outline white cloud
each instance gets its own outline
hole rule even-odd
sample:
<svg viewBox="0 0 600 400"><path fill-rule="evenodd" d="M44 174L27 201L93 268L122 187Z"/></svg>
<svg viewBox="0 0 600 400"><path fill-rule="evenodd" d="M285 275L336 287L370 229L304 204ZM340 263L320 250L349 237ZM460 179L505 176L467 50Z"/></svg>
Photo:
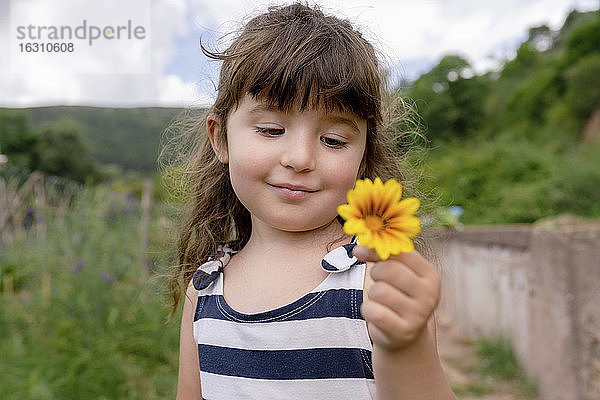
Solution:
<svg viewBox="0 0 600 400"><path fill-rule="evenodd" d="M180 105L189 103L192 98L189 93L193 83L182 81L169 76L163 76L163 71L171 60L175 51L174 36L188 34L188 9L186 0L152 0L152 20L151 35L152 47L150 64L147 73L136 73L132 74L114 73L51 73L42 69L43 65L34 70L16 73L11 73L9 59L0 58L0 106L16 107L56 104L75 104L129 106L138 104L149 105L161 104ZM102 58L97 53L93 56L80 55L75 61L79 66L79 70L93 71L98 70ZM119 54L118 66L121 71L139 61L140 51L132 47ZM9 48L9 23L3 25L0 34L0 46L4 49ZM63 8L57 8L53 20L68 20L69 16ZM33 17L36 10L41 10L36 0L22 0L30 2ZM0 11L8 11L6 2L0 6ZM95 14L89 17L101 21L103 17ZM115 8L107 8L108 13L115 13ZM39 13L37 18L44 18L45 13ZM46 13L53 11L46 8ZM68 21L73 24L78 21Z"/></svg>
<svg viewBox="0 0 600 400"><path fill-rule="evenodd" d="M200 93L196 93L195 85L189 82L184 82L178 75L169 75L162 77L158 83L157 101L161 104L183 104L192 105L198 102ZM206 99L199 99L202 100L208 100Z"/></svg>
<svg viewBox="0 0 600 400"><path fill-rule="evenodd" d="M240 21L265 10L268 5L282 2L239 0L152 0L152 47L150 72L143 74L14 74L9 72L9 62L5 52L0 52L0 106L27 106L53 104L78 104L123 106L146 105L188 105L209 104L212 100L211 85L217 78L217 72L196 47L191 51L201 33L210 34L215 38L240 27ZM585 10L597 9L597 0L508 0L500 1L478 0L381 0L377 1L355 0L324 0L319 2L326 13L332 13L347 18L381 49L389 65L410 77L425 65L434 65L444 54L455 53L463 55L472 63L477 71L493 68L501 58L510 56L525 37L529 27L545 23L555 30L561 25L567 13L575 7ZM0 48L6 49L9 45L8 0L0 1ZM134 51L122 55L123 63L137 59ZM183 38L191 49L181 50L177 47ZM94 63L92 58L77 60L82 63ZM63 12L68 17L68 10L60 9L56 13ZM80 5L93 0L78 0ZM110 13L119 13L114 9L106 10ZM185 77L180 71L189 71Z"/></svg>
<svg viewBox="0 0 600 400"><path fill-rule="evenodd" d="M178 35L184 35L188 33L190 29L187 16L189 12L186 0L152 0L152 63L153 71L158 71L162 72L175 51L174 41L174 37Z"/></svg>

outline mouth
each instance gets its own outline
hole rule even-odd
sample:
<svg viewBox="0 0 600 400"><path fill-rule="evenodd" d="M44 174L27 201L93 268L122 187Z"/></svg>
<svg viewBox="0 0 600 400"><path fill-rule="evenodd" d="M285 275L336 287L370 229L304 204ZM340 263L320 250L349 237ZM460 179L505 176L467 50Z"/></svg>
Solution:
<svg viewBox="0 0 600 400"><path fill-rule="evenodd" d="M317 189L313 189L305 186L285 183L281 184L268 184L272 187L285 197L297 199L299 198L303 198L309 195L318 191Z"/></svg>
<svg viewBox="0 0 600 400"><path fill-rule="evenodd" d="M309 192L309 193L318 191L314 189L300 185L296 185L284 183L282 184L269 184L272 186L276 188L286 189L292 191L298 191Z"/></svg>

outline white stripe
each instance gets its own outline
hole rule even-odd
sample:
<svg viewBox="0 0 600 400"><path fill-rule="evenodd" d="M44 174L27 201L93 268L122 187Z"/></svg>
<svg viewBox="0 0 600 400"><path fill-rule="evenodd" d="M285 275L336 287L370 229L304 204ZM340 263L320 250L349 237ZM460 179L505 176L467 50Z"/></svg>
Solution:
<svg viewBox="0 0 600 400"><path fill-rule="evenodd" d="M363 290L364 275L366 266L367 265L363 264L352 267L348 270L340 272L332 272L314 289L310 292L318 292L333 289L350 289Z"/></svg>
<svg viewBox="0 0 600 400"><path fill-rule="evenodd" d="M201 371L202 396L208 400L270 399L302 400L319 398L332 400L363 399L376 399L376 389L374 380L352 378L334 379L281 380L266 380L217 375Z"/></svg>
<svg viewBox="0 0 600 400"><path fill-rule="evenodd" d="M363 290L364 276L366 265L363 264L355 266L346 271L329 273L329 275L316 287L310 293L325 291L331 289L350 289ZM208 287L198 292L198 296L215 295L223 295L223 274L220 274L216 280Z"/></svg>
<svg viewBox="0 0 600 400"><path fill-rule="evenodd" d="M233 321L204 318L194 322L194 338L198 344L253 350L289 350L313 348L359 348L371 351L372 347L369 338L365 321L361 319L352 319L340 317L323 318L302 320L282 321L266 323L242 323Z"/></svg>

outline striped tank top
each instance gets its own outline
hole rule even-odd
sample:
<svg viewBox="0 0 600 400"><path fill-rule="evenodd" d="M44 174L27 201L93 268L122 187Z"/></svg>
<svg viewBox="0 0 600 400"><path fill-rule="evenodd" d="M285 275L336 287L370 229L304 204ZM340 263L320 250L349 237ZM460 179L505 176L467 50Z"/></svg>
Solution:
<svg viewBox="0 0 600 400"><path fill-rule="evenodd" d="M336 248L322 259L322 267L330 273L316 288L298 300L279 308L255 314L243 314L232 309L223 298L223 269L233 252L226 247L219 247L221 258L211 258L196 270L193 279L194 287L199 290L194 319L193 334L198 347L200 374L203 400L258 399L376 399L376 392L371 360L372 347L364 320L359 310L362 303L365 265L350 254L357 240L353 239L352 243Z"/></svg>

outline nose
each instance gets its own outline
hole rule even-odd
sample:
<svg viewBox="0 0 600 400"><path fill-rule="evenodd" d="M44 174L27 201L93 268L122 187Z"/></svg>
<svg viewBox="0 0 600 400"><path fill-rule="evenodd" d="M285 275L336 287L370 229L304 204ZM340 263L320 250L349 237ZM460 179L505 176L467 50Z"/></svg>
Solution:
<svg viewBox="0 0 600 400"><path fill-rule="evenodd" d="M295 132L296 133L288 132L288 140L283 145L280 164L286 168L292 169L296 172L306 172L314 170L316 166L316 145L313 141L310 134L307 133Z"/></svg>

